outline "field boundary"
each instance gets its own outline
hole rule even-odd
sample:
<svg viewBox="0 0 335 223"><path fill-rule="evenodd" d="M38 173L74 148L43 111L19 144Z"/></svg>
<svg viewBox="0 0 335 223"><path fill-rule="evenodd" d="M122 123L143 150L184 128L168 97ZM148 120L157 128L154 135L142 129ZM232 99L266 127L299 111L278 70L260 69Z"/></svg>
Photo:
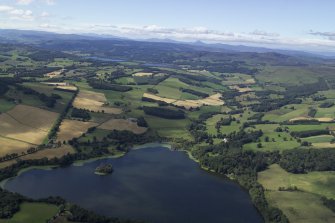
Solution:
<svg viewBox="0 0 335 223"><path fill-rule="evenodd" d="M18 120L14 117L6 112L7 113L2 113L8 115L9 116L20 124L30 128L36 129L40 131L47 132L49 132L42 129L31 126L21 122L21 121Z"/></svg>
<svg viewBox="0 0 335 223"><path fill-rule="evenodd" d="M38 144L34 144L29 142L18 139L13 138L4 136L2 135L0 135L0 139L1 138L7 139L20 142L28 144L34 146L38 146Z"/></svg>

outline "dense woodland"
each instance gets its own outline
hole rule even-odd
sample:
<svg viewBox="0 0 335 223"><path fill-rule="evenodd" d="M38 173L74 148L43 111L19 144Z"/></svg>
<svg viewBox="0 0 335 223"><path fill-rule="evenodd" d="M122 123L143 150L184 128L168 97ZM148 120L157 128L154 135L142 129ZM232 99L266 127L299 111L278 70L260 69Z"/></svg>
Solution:
<svg viewBox="0 0 335 223"><path fill-rule="evenodd" d="M335 151L332 149L324 149L320 150L316 149L295 149L293 150L288 150L283 152L282 157L279 162L282 167L289 172L296 173L306 173L312 171L335 171Z"/></svg>
<svg viewBox="0 0 335 223"><path fill-rule="evenodd" d="M229 149L224 146L211 146L207 147L203 147L193 152L192 155L197 158L202 166L218 173L230 176L246 189L248 190L252 200L257 208L263 215L266 222L288 223L288 220L283 213L279 209L271 207L265 199L264 189L257 181L257 172L265 170L268 165L278 160L280 156L279 153L258 153L237 151L233 149ZM208 153L217 154L214 156L209 156Z"/></svg>
<svg viewBox="0 0 335 223"><path fill-rule="evenodd" d="M91 115L90 114L87 110L83 109L72 108L71 113L71 117L76 118L78 118L86 121L91 119Z"/></svg>
<svg viewBox="0 0 335 223"><path fill-rule="evenodd" d="M209 97L209 94L198 91L195 90L182 88L183 89L179 89L183 92L186 92L192 94L203 98L208 97Z"/></svg>
<svg viewBox="0 0 335 223"><path fill-rule="evenodd" d="M185 114L184 111L180 110L174 110L166 108L158 107L153 107L143 106L143 110L146 114L160 117L168 119L183 119L185 118Z"/></svg>
<svg viewBox="0 0 335 223"><path fill-rule="evenodd" d="M112 90L122 92L126 92L132 90L132 87L128 86L118 85L109 83L102 81L98 81L93 79L89 79L88 82L90 86L96 89Z"/></svg>
<svg viewBox="0 0 335 223"><path fill-rule="evenodd" d="M330 131L328 130L307 130L307 131L291 132L291 135L295 137L304 138L312 136L323 135L329 135L330 133Z"/></svg>

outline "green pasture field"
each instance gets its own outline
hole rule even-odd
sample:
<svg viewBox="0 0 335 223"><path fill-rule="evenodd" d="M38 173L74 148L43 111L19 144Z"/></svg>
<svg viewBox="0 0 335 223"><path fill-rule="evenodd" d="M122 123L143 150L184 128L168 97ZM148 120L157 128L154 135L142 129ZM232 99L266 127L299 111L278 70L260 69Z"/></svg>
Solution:
<svg viewBox="0 0 335 223"><path fill-rule="evenodd" d="M0 219L0 223L44 223L51 218L56 215L59 210L57 206L43 203L22 203L20 206L20 211L15 214L14 215L11 219Z"/></svg>
<svg viewBox="0 0 335 223"><path fill-rule="evenodd" d="M124 85L132 84L136 83L135 82L134 78L130 77L121 77L123 78L119 78L115 80L116 82L116 83Z"/></svg>
<svg viewBox="0 0 335 223"><path fill-rule="evenodd" d="M335 221L335 217L333 212L329 209L323 205L320 196L311 193L296 191L292 192L284 191L266 191L265 193L267 201L269 202L271 206L277 207L282 210L289 220L290 222L299 223L331 223Z"/></svg>
<svg viewBox="0 0 335 223"><path fill-rule="evenodd" d="M55 58L53 62L50 63L46 66L53 67L64 67L71 66L75 64L79 64L80 63L66 58Z"/></svg>
<svg viewBox="0 0 335 223"><path fill-rule="evenodd" d="M326 91L319 91L317 95L322 95L329 99L335 99L335 90L328 90Z"/></svg>
<svg viewBox="0 0 335 223"><path fill-rule="evenodd" d="M281 168L278 164L275 164L270 166L267 170L258 173L258 181L267 189L276 191L280 187L287 188L291 186L296 186L300 191L308 192L329 198L335 199L335 190L334 186L335 180L335 171L315 171L305 174L296 174L290 173Z"/></svg>
<svg viewBox="0 0 335 223"><path fill-rule="evenodd" d="M323 205L321 200L321 196L324 196L328 198L335 198L335 190L333 186L335 182L335 172L311 172L307 174L296 174L288 173L278 165L272 165L265 171L258 173L258 181L263 185L266 190L266 197L270 204L281 209L285 214L289 218L290 222L306 223L323 222L335 222L335 216L332 211ZM289 188L288 187L296 186L299 191L278 191L279 187Z"/></svg>
<svg viewBox="0 0 335 223"><path fill-rule="evenodd" d="M258 74L256 75L256 79L260 81L261 82L278 84L291 85L300 85L305 84L314 83L318 81L318 73L312 71L307 68L299 67L295 67L273 66L267 66Z"/></svg>
<svg viewBox="0 0 335 223"><path fill-rule="evenodd" d="M328 135L320 135L318 136L309 137L302 139L305 141L313 143L317 143L330 142L333 138L334 140L334 136Z"/></svg>
<svg viewBox="0 0 335 223"><path fill-rule="evenodd" d="M183 93L178 89L183 88L189 88L189 85L186 84L180 81L176 78L169 78L165 80L158 85L155 86L155 89L157 89L159 93L158 94L159 96L169 98L175 99L179 99L181 98Z"/></svg>
<svg viewBox="0 0 335 223"><path fill-rule="evenodd" d="M6 93L6 97L7 96L14 99L19 102L23 104L38 107L44 107L44 103L42 102L36 97L32 95L27 95L22 93L22 92L15 90L13 88L9 88L11 89Z"/></svg>
<svg viewBox="0 0 335 223"><path fill-rule="evenodd" d="M264 114L263 120L267 120L271 121L280 122L287 121L294 118L303 116L307 116L309 110L309 106L305 104L289 104L291 105L287 105L279 109L268 112ZM293 107L294 107L294 109L290 109Z"/></svg>
<svg viewBox="0 0 335 223"><path fill-rule="evenodd" d="M87 142L88 140L92 142L94 139L95 136L96 138L96 139L100 141L106 136L110 133L110 131L96 128L92 133L86 134L84 135L86 136L80 137L78 141L81 142Z"/></svg>
<svg viewBox="0 0 335 223"><path fill-rule="evenodd" d="M305 125L301 124L295 125L285 125L291 132L296 131L300 131L317 130L321 130L329 128L330 129L334 129L335 127L335 123L319 123L321 124L311 125Z"/></svg>
<svg viewBox="0 0 335 223"><path fill-rule="evenodd" d="M15 107L16 104L12 102L8 101L5 99L0 98L0 113L2 113L6 112L10 110L14 107Z"/></svg>
<svg viewBox="0 0 335 223"><path fill-rule="evenodd" d="M170 138L181 138L190 140L193 139L193 138L187 130L187 128L190 123L191 122L187 119L179 120L173 120L167 119L151 116L145 116L145 118L149 125L152 130L157 131L157 132L160 136Z"/></svg>
<svg viewBox="0 0 335 223"><path fill-rule="evenodd" d="M54 90L55 88L54 86L50 86L40 83L24 83L23 85L41 93L43 93L49 96L51 96L51 94L56 94L61 96L62 98L58 100L54 108L46 108L46 109L58 112L62 112L65 108L67 104L71 99L73 95L73 93L71 92L69 92Z"/></svg>
<svg viewBox="0 0 335 223"><path fill-rule="evenodd" d="M322 117L329 118L333 118L334 120L335 116L335 106L333 106L329 108L317 108L317 112L315 116L317 118L324 118Z"/></svg>
<svg viewBox="0 0 335 223"><path fill-rule="evenodd" d="M301 145L292 137L291 137L289 133L285 132L275 132L275 129L280 126L277 124L262 124L260 125L256 125L255 128L248 128L247 131L256 130L263 130L263 135L264 136L260 137L260 142L262 145L261 149L257 147L258 142L245 144L243 148L247 150L260 151L270 151L279 150L279 151L296 148L297 147ZM266 137L268 137L269 141L267 142L265 141Z"/></svg>
<svg viewBox="0 0 335 223"><path fill-rule="evenodd" d="M239 114L233 115L232 115L236 120L237 121L232 121L230 125L222 126L221 125L220 132L223 134L229 134L235 131L238 132L242 126L243 124L253 113L245 112L242 114L242 118ZM209 134L216 135L217 133L217 131L215 127L217 122L222 118L228 118L229 116L230 115L218 114L206 120L206 123L207 131ZM239 121L241 123L238 123L238 119Z"/></svg>
<svg viewBox="0 0 335 223"><path fill-rule="evenodd" d="M75 84L79 89L80 90L87 90L96 91L96 90L89 86L89 85L85 79L81 79L81 81L69 81L69 83Z"/></svg>

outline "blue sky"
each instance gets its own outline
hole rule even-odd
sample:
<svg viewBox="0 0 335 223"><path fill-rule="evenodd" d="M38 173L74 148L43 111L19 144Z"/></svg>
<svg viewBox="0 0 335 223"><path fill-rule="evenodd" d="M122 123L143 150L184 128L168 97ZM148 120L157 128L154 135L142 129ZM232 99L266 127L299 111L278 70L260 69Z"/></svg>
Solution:
<svg viewBox="0 0 335 223"><path fill-rule="evenodd" d="M162 1L158 0L0 0L0 28L8 28L29 29L51 31L63 33L88 33L109 34L139 39L144 38L166 38L187 41L201 40L207 42L220 42L234 44L241 44L268 46L273 47L302 49L326 51L335 51L335 12L335 0L166 0Z"/></svg>

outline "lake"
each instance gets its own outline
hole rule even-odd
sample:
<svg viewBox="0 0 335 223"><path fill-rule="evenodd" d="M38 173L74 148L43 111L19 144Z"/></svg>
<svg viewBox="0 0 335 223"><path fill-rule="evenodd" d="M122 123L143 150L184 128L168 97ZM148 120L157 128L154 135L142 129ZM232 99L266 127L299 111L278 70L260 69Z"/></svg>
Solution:
<svg viewBox="0 0 335 223"><path fill-rule="evenodd" d="M85 163L81 166L73 166L48 170L33 169L23 173L17 177L10 180L5 184L5 189L33 198L40 198L57 195L88 209L104 215L123 218L139 219L154 223L220 223L224 222L233 223L254 223L263 222L262 218L253 205L247 192L242 189L239 185L221 176L204 171L183 152L174 152L162 147L156 146L149 148L134 150L120 158L109 158ZM94 175L94 171L97 166L110 162L115 170L112 174L105 176Z"/></svg>

